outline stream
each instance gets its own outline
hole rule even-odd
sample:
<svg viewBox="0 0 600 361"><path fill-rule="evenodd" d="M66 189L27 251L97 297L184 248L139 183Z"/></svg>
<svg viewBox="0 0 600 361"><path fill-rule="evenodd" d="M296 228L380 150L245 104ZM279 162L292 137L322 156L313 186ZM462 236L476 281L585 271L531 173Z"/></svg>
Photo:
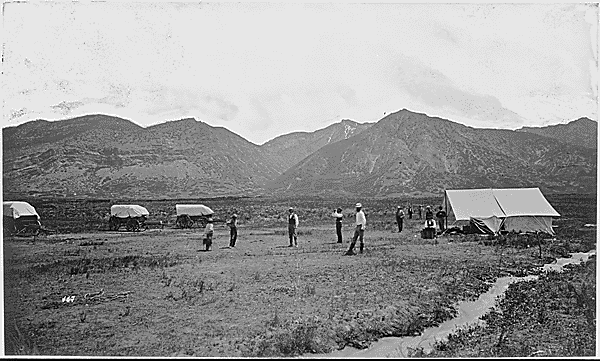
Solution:
<svg viewBox="0 0 600 361"><path fill-rule="evenodd" d="M369 348L362 350L351 347L325 354L315 355L305 355L301 357L314 357L373 358L392 357L397 358L408 357L409 350L421 348L425 354L431 352L436 341L446 340L448 336L458 328L484 322L479 318L489 312L495 304L497 297L502 296L511 283L538 279L536 275L521 277L515 277L511 276L498 278L487 292L481 294L477 300L461 302L457 306L458 310L457 317L444 322L438 326L424 330L420 336L394 337L384 337L371 344ZM596 255L596 250L585 253L571 253L571 258L559 258L553 263L541 267L543 271L554 271L561 272L565 265L586 262L591 256Z"/></svg>

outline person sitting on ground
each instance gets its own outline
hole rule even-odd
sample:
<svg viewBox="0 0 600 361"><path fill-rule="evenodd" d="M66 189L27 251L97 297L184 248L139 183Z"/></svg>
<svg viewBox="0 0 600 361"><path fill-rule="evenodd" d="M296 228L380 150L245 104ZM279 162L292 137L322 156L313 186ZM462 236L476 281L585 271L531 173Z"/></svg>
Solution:
<svg viewBox="0 0 600 361"><path fill-rule="evenodd" d="M435 221L433 218L433 213L430 206L426 206L425 217L425 223L424 228L421 232L421 237L427 239L435 239L436 237L436 226Z"/></svg>
<svg viewBox="0 0 600 361"><path fill-rule="evenodd" d="M436 228L435 222L433 218L433 213L430 206L428 206L426 207L425 216L425 220L426 220L425 224L425 228Z"/></svg>

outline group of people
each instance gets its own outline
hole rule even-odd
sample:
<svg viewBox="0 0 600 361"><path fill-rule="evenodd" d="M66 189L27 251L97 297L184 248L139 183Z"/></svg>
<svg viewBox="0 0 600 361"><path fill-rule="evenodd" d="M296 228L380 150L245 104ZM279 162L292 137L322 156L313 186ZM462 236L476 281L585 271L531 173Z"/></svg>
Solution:
<svg viewBox="0 0 600 361"><path fill-rule="evenodd" d="M360 241L359 252L363 254L364 248L364 232L366 228L366 217L362 209L362 203L356 203L355 227L354 232L350 246L344 255L357 255L354 251L357 241ZM299 219L293 207L288 208L288 223L289 247L298 247L298 241L297 230L299 223ZM209 216L205 228L205 236L203 241L206 251L211 250L214 231L214 222L211 215ZM341 207L333 210L332 217L335 217L337 243L343 243L342 228L343 215ZM225 223L230 229L230 238L229 247L234 248L237 240L237 215L233 214L230 220ZM426 206L424 214L425 216L425 228L436 228L433 211L430 206ZM446 213L441 206L435 216L437 218L440 232L444 232L445 228ZM402 207L398 206L395 216L398 227L398 232L402 232L405 214ZM410 220L412 218L412 207L410 204L407 211ZM422 205L418 205L419 220L421 216Z"/></svg>
<svg viewBox="0 0 600 361"><path fill-rule="evenodd" d="M431 206L426 206L424 214L425 216L425 228L436 228L433 211L432 212ZM439 209L435 216L437 219L440 232L444 232L445 228L446 219L447 215L442 206L439 206ZM395 216L398 227L398 233L402 232L403 228L404 219L405 215L404 210L401 206L398 206ZM408 211L409 219L412 219L412 208L409 204ZM422 219L421 215L422 206L419 204L418 209L419 219Z"/></svg>
<svg viewBox="0 0 600 361"><path fill-rule="evenodd" d="M363 254L364 248L364 232L366 228L366 217L362 209L362 203L356 203L356 217L354 234L349 248L344 255L357 255L354 251L357 241L359 241L359 252ZM290 207L289 212L290 213L289 220L289 227L290 247L292 247L292 236L294 239L295 245L297 248L297 243L296 228L298 224L298 218L292 207ZM341 207L333 210L332 217L335 217L336 227L337 243L343 243L342 228L343 215Z"/></svg>
<svg viewBox="0 0 600 361"><path fill-rule="evenodd" d="M205 227L205 232L203 242L206 251L210 251L212 248L212 242L214 231L214 221L211 215L207 217L207 223ZM230 220L225 223L230 227L230 238L229 247L234 248L237 240L237 214L233 214Z"/></svg>

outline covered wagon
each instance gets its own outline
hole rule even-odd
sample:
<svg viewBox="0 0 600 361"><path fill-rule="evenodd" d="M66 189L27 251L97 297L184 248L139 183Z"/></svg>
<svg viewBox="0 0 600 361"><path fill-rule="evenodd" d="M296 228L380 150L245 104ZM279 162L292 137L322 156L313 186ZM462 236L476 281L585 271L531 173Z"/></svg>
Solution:
<svg viewBox="0 0 600 361"><path fill-rule="evenodd" d="M139 205L113 205L111 208L111 215L109 219L109 230L113 231L117 231L120 227L125 226L128 231L139 231L147 228L146 223L149 213L147 209Z"/></svg>
<svg viewBox="0 0 600 361"><path fill-rule="evenodd" d="M5 201L3 204L3 231L5 235L35 235L39 234L41 228L40 217L33 206L26 202L18 201Z"/></svg>
<svg viewBox="0 0 600 361"><path fill-rule="evenodd" d="M214 213L210 208L204 205L200 204L176 204L176 211L177 217L176 222L176 226L180 228L191 228L195 225L202 227L205 225L209 215L211 217Z"/></svg>

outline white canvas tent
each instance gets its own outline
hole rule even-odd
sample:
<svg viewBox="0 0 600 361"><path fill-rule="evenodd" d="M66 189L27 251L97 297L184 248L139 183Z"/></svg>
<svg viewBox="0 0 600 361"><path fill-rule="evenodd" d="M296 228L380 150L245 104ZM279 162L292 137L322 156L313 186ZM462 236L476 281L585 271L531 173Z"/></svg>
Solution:
<svg viewBox="0 0 600 361"><path fill-rule="evenodd" d="M450 218L454 217L454 225L466 224L472 219L485 226L495 234L500 230L523 232L544 232L554 235L552 228L552 218L561 216L549 203L538 188L516 188L514 189L485 189L445 190L445 198L446 212Z"/></svg>

